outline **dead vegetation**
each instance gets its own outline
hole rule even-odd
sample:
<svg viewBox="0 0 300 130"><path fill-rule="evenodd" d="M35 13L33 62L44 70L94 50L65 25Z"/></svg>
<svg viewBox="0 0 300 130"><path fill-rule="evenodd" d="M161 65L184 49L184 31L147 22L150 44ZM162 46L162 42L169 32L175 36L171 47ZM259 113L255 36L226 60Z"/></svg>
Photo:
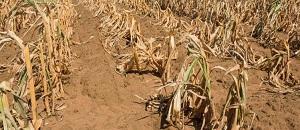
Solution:
<svg viewBox="0 0 300 130"><path fill-rule="evenodd" d="M37 129L41 127L43 118L46 118L51 115L56 115L57 111L61 109L62 105L58 100L62 99L64 96L63 84L69 73L68 67L71 54L70 45L70 40L72 33L72 23L76 14L73 8L71 1L40 1L30 0L26 1L20 0L12 0L8 1L0 1L0 7L1 11L0 18L1 27L0 38L1 51L5 51L5 45L17 43L16 44L19 48L19 50L10 64L4 65L0 68L5 70L9 69L16 75L9 81L5 81L1 83L1 114L2 126L5 130L10 129ZM44 110L42 111L37 111L37 106L42 106ZM42 114L42 118L38 116Z"/></svg>
<svg viewBox="0 0 300 130"><path fill-rule="evenodd" d="M157 108L158 112L162 114L162 118L175 127L182 129L192 120L200 120L200 129L250 129L254 118L255 114L247 109L246 97L248 76L247 71L253 69L259 69L268 73L268 77L262 77L262 83L266 83L273 87L267 90L279 93L290 93L298 91L299 82L290 69L291 58L298 54L300 48L295 45L298 38L297 34L299 19L299 2L295 0L243 1L235 0L231 1L185 0L181 1L143 0L116 0L115 3L97 3L97 0L85 2L88 5L94 4L90 9L96 12L95 16L101 17L101 21L100 29L104 30L106 39L103 46L111 54L117 59L117 72L124 73L136 72L141 73L149 68L158 73L162 80L162 86L158 89L158 93L148 99L141 98L149 108ZM232 77L232 84L229 88L226 102L224 102L224 107L222 113L216 113L213 100L211 98L211 77L209 73L216 68L226 71L225 75ZM167 37L160 37L146 38L142 35L139 23L138 24L133 16L138 15L151 17L157 21L151 24L162 26L171 33ZM177 59L176 54L178 49L178 44L184 44L189 53L186 57L181 69L175 76L169 76L172 69L171 61ZM226 69L220 66L210 68L207 60L211 58L228 59L234 60L237 65ZM272 48L272 56L258 54L252 46L253 41L264 47L268 47ZM249 114L253 116L249 124L245 123L245 116ZM118 10L118 4L126 5L124 10ZM162 42L156 42L160 39L169 39Z"/></svg>
<svg viewBox="0 0 300 130"><path fill-rule="evenodd" d="M252 0L248 1L232 0L221 1L215 0L118 0L111 1L84 0L82 3L93 12L95 17L99 17L101 22L99 28L104 34L105 40L103 44L104 49L116 59L116 72L122 74L152 72L161 78L162 86L157 89L157 93L149 99L143 99L148 108L155 108L167 123L162 125L171 125L183 130L185 126L194 121L198 122L197 129L251 129L252 124L255 114L248 109L246 99L248 75L247 70L256 69L267 72L269 77L262 77L262 83L270 84L268 91L279 93L291 93L299 91L299 82L290 69L291 59L298 56L300 51L299 34L299 13L300 2L296 0ZM68 68L71 55L70 44L70 39L72 35L72 23L76 14L70 0L62 1L13 0L0 2L0 51L5 51L5 45L16 43L20 50L10 64L0 64L0 74L10 69L15 73L15 77L10 81L5 81L0 84L1 93L0 98L2 125L4 129L38 129L41 125L41 120L37 115L38 100L44 103L44 116L55 115L57 111L62 109L63 105L58 101L64 97L63 83L68 77L69 72ZM214 102L211 96L212 87L211 81L214 77L209 74L216 69L224 70L226 76L231 77L232 85L228 87L228 95L222 111L218 113L215 109ZM161 26L169 32L167 37L144 37L139 22L135 19L135 15L140 15L144 17L151 17L156 21L151 24ZM179 72L172 76L173 68L172 61L176 61L181 44L185 45L187 54ZM208 60L213 58L233 60L237 65L229 68L218 66L211 67ZM272 49L271 56L257 54L251 43L258 43L263 47ZM248 114L252 115L251 121L245 121ZM118 9L122 5L125 9Z"/></svg>

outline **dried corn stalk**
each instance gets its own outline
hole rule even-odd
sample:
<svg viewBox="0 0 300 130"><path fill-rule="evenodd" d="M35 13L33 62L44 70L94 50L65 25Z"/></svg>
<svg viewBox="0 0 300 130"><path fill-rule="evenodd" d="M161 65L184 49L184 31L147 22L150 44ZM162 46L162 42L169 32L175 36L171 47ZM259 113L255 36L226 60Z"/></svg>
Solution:
<svg viewBox="0 0 300 130"><path fill-rule="evenodd" d="M269 84L275 87L274 89L270 89L270 91L272 91L282 93L288 93L293 92L299 88L296 88L299 83L299 81L295 79L295 78L292 74L289 67L290 65L289 54L283 51L280 51L273 49L273 56L269 58L264 59L260 65L259 63L259 68L264 70L268 72L268 76L265 80L264 82Z"/></svg>
<svg viewBox="0 0 300 130"><path fill-rule="evenodd" d="M101 24L98 28L103 31L106 39L103 45L106 51L117 59L117 73L135 72L142 73L146 71L150 71L158 73L162 76L162 80L168 81L169 77L168 77L170 69L170 60L174 58L176 44L174 40L174 36L169 36L170 42L166 43L160 43L156 40L160 38L144 38L141 34L140 26L133 16L131 16L127 13L121 13L116 9L116 5L112 4L100 3L98 7L97 15L102 15L101 20ZM170 51L166 53L162 50L169 48ZM89 4L89 2L86 3Z"/></svg>
<svg viewBox="0 0 300 130"><path fill-rule="evenodd" d="M206 59L207 58L205 50L199 39L193 35L187 35L188 43L188 48L190 55L186 59L182 68L178 75L178 78L172 83L163 86L159 88L159 94L146 101L147 106L157 108L163 114L162 118L172 125L182 130L188 121L193 120L198 120L200 124L197 129L230 129L235 130L244 126L244 119L248 111L246 108L246 83L248 79L246 71L239 67L234 67L227 70L222 67L216 67L226 71L226 74L230 74L233 80L233 83L229 90L226 102L222 113L217 114L221 116L217 119L213 101L211 97L211 82L210 69ZM170 93L162 94L163 90L168 87L172 87L174 91ZM232 72L238 70L240 74L237 77L232 74Z"/></svg>
<svg viewBox="0 0 300 130"><path fill-rule="evenodd" d="M242 128L245 127L245 116L249 114L249 110L247 109L246 102L246 95L247 87L248 75L246 71L245 70L244 65L237 65L237 67L233 67L229 69L228 70L224 68L219 66L213 68L218 68L223 70L232 77L234 83L230 86L225 104L219 120L212 125L218 129L224 129L237 130ZM231 73L236 70L238 70L238 76L235 76ZM252 126L248 126L249 129ZM255 116L255 115L256 114L252 115Z"/></svg>

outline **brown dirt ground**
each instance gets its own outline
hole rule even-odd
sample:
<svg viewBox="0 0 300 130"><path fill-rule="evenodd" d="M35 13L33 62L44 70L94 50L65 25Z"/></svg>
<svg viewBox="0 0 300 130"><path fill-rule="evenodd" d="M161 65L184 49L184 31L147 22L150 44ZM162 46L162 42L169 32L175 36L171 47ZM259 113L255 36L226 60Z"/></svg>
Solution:
<svg viewBox="0 0 300 130"><path fill-rule="evenodd" d="M141 101L133 95L139 95L143 97L147 96L153 89L153 87L159 79L149 74L142 75L130 74L125 77L116 73L115 70L115 63L110 56L110 55L105 52L102 46L103 37L97 28L99 24L99 20L92 17L91 13L82 7L77 7L78 12L81 16L75 24L75 28L74 41L83 42L87 40L91 36L95 36L89 42L81 45L73 46L73 50L77 57L72 64L73 71L71 77L70 84L67 85L65 90L69 95L66 101L67 107L63 112L63 116L62 121L54 121L58 119L52 119L48 120L49 124L45 126L45 129L62 129L66 130L99 129L137 129L158 129L159 119L144 110L144 106L137 103ZM146 116L150 117L143 119Z"/></svg>
<svg viewBox="0 0 300 130"><path fill-rule="evenodd" d="M62 112L60 117L53 117L45 120L45 124L42 129L51 130L95 130L93 129L113 130L117 129L138 130L144 129L149 130L154 130L159 129L160 119L158 114L154 115L150 112L145 111L143 104L137 104L140 100L133 95L138 95L142 97L146 97L154 93L155 86L160 85L160 79L150 74L145 74L141 75L135 74L128 74L127 76L119 75L115 72L115 61L103 50L102 43L104 38L101 33L97 28L100 23L97 18L92 17L91 13L80 5L76 8L81 17L75 22L75 28L74 41L83 42L87 40L91 35L95 37L88 42L80 45L76 45L72 47L73 51L78 57L72 61L72 72L69 83L64 87L67 94L65 102L67 107ZM264 85L260 86L260 78L268 74L257 70L252 70L248 72L249 77L247 102L250 109L255 112L258 116L254 123L254 130L300 130L300 94L296 93L283 95L274 93L267 92L263 89L269 86ZM217 111L221 111L222 105L226 99L227 90L222 84L223 76L221 72L212 72L213 82L213 100L215 100ZM150 18L137 18L141 23L142 30L151 30L143 32L143 35L153 36L162 35L164 33L160 27L155 27L149 24ZM0 64L7 64L15 53L16 48L12 46L6 46L7 51L0 52ZM292 60L292 69L296 77L300 78L300 60ZM211 66L218 65L229 67L235 64L231 61L219 61L211 61ZM7 80L13 75L7 72L0 75L0 81ZM257 48L260 51L267 52L270 50L265 50ZM182 59L175 61L180 65Z"/></svg>

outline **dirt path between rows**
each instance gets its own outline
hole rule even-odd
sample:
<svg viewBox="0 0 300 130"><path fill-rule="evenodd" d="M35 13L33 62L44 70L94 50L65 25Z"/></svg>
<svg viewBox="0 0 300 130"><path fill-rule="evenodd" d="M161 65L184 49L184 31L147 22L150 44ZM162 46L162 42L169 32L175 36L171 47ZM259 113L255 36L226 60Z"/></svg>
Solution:
<svg viewBox="0 0 300 130"><path fill-rule="evenodd" d="M125 76L119 75L115 72L115 65L110 55L105 52L102 46L103 38L96 27L100 24L98 18L94 18L91 12L86 9L81 5L76 8L80 16L80 17L75 24L74 36L74 40L80 42L84 42L92 36L93 38L86 43L79 45L73 46L73 52L79 57L72 62L72 73L70 79L70 84L66 85L65 90L68 96L65 103L67 108L63 111L61 121L58 118L46 120L46 125L45 129L77 130L92 129L101 129L105 130L118 129L125 129L136 130L145 129L149 130L154 129L159 129L159 121L158 115L149 116L151 113L144 111L144 105L135 102L140 101L133 95L147 96L153 88L154 84L159 80L155 77L151 75L138 75L134 74Z"/></svg>

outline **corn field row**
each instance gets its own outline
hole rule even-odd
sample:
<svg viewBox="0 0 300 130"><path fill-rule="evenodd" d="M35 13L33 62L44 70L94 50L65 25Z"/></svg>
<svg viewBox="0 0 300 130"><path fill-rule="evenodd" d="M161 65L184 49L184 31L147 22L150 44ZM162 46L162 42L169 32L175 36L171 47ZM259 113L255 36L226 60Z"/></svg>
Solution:
<svg viewBox="0 0 300 130"><path fill-rule="evenodd" d="M146 104L147 108L151 109L155 108L161 114L162 120L166 120L169 125L182 129L192 120L196 119L201 121L199 129L251 129L255 114L248 109L246 99L248 75L248 70L255 69L268 72L268 77L262 77L262 83L268 84L273 87L267 90L278 93L291 93L299 90L299 80L294 77L290 69L291 58L297 56L300 48L294 46L295 42L299 42L299 12L300 2L295 0L273 0L245 1L235 0L231 1L203 0L116 0L113 2L100 2L96 0L88 0L83 3L92 11L96 13L93 16L101 18L101 24L99 29L104 31L106 39L103 45L107 52L117 59L116 71L121 74L136 72L142 73L144 71L149 70L157 72L161 78L162 86L157 89L157 94L147 99L137 96ZM221 113L216 112L211 95L211 78L210 73L216 70L221 70L232 79L232 85L229 86L227 98ZM159 25L169 32L169 36L165 37L155 37L147 38L142 35L140 25L135 19L135 15L146 17L150 17L154 19L153 25ZM170 74L173 69L172 62L177 59L178 44L184 44L188 53L182 65L181 69L175 76ZM210 67L208 60L212 58L227 59L235 60L236 66L229 68L225 68L221 66L216 66ZM252 47L252 43L257 43L261 46L267 48L271 48L271 56L259 55ZM245 121L248 115L251 115L250 121ZM117 7L121 5L126 7L122 10Z"/></svg>
<svg viewBox="0 0 300 130"><path fill-rule="evenodd" d="M101 42L106 52L116 60L116 72L120 74L154 72L161 78L161 86L156 89L157 93L149 98L137 97L143 101L148 109L154 109L166 123L161 123L162 127L170 125L179 129L183 129L192 121L197 120L200 124L196 129L228 129L232 130L243 129L251 129L256 114L247 108L247 92L249 71L254 69L267 72L268 76L262 77L262 84L269 84L268 91L283 94L299 91L299 81L291 70L291 63L292 59L299 56L300 50L299 35L300 11L299 13L300 4L299 0L251 0L247 1L235 0L117 0L110 1L100 0L78 1L91 11L93 16L100 19L99 31L104 32L105 41ZM0 82L0 118L2 122L1 126L4 130L15 129L39 129L42 125L42 120L57 113L65 107L62 101L65 95L63 85L69 77L69 69L72 52L70 48L73 31L72 25L77 15L71 0L60 1L56 0L8 0L0 2L0 52L5 51L5 46L14 45L19 49L9 64L0 64L0 74L9 71L15 75L11 80ZM212 82L214 78L211 73L222 70L222 76L230 77L231 83L228 87L227 99L223 104L222 112L216 111L215 103L212 97ZM149 37L142 35L144 31L136 16L153 18L151 24L162 27L167 32L167 36ZM209 59L228 59L234 61L236 65L228 68L221 66L210 66ZM251 44L258 44L264 48L268 48L272 51L270 56L259 54ZM180 63L181 68L178 72L173 69L179 54L184 55L184 62ZM186 54L179 53L183 46ZM44 108L39 112L37 108Z"/></svg>
<svg viewBox="0 0 300 130"><path fill-rule="evenodd" d="M72 54L70 48L70 39L73 33L72 26L76 13L70 0L59 1L55 0L48 1L36 0L5 0L0 2L0 53L5 51L5 46L14 45L18 46L18 50L14 58L10 63L5 65L7 72L8 70L15 75L10 80L1 82L0 87L0 99L1 126L4 130L21 129L39 129L42 124L42 120L52 115L56 115L57 111L61 110L62 105L60 100L64 98L64 91L63 86L65 79L67 79L70 72L68 70L70 58ZM37 110L38 107L43 108L42 112Z"/></svg>

